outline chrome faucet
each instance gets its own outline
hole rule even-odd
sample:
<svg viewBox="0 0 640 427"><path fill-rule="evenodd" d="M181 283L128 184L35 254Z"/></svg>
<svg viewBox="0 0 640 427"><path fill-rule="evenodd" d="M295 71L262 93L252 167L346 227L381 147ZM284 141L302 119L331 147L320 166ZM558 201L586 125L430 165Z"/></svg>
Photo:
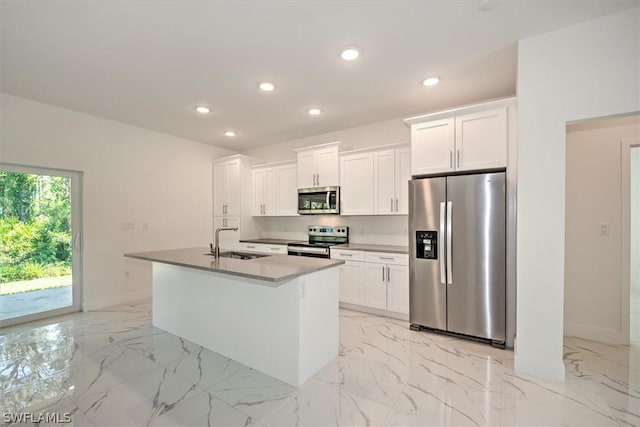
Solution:
<svg viewBox="0 0 640 427"><path fill-rule="evenodd" d="M215 259L218 259L220 254L219 239L219 232L222 231L237 231L239 227L222 227L216 229L215 234L214 242L215 246L212 249L213 254Z"/></svg>

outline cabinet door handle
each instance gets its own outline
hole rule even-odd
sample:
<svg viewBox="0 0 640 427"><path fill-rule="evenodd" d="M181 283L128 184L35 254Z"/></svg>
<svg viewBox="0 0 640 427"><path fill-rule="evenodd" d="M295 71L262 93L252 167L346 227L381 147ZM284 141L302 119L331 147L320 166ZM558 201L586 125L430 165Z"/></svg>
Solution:
<svg viewBox="0 0 640 427"><path fill-rule="evenodd" d="M460 167L460 150L457 150L457 167Z"/></svg>
<svg viewBox="0 0 640 427"><path fill-rule="evenodd" d="M255 246L249 245L247 245L246 248L251 249L255 248Z"/></svg>
<svg viewBox="0 0 640 427"><path fill-rule="evenodd" d="M382 281L385 282L385 268L383 265L382 270Z"/></svg>
<svg viewBox="0 0 640 427"><path fill-rule="evenodd" d="M390 280L390 267L387 266L387 282L391 281Z"/></svg>
<svg viewBox="0 0 640 427"><path fill-rule="evenodd" d="M317 184L319 187L320 183L319 178L319 174L317 174Z"/></svg>
<svg viewBox="0 0 640 427"><path fill-rule="evenodd" d="M340 256L347 257L351 257L354 255L352 254L340 254Z"/></svg>
<svg viewBox="0 0 640 427"><path fill-rule="evenodd" d="M391 202L390 211L393 212L393 208L394 204L393 205L394 201L393 203L393 198L390 199Z"/></svg>
<svg viewBox="0 0 640 427"><path fill-rule="evenodd" d="M453 168L453 153L450 149L450 168Z"/></svg>
<svg viewBox="0 0 640 427"><path fill-rule="evenodd" d="M395 201L395 211L398 212L398 198L396 198Z"/></svg>
<svg viewBox="0 0 640 427"><path fill-rule="evenodd" d="M278 251L279 249L280 248L273 247L269 249L273 251Z"/></svg>
<svg viewBox="0 0 640 427"><path fill-rule="evenodd" d="M394 260L394 258L392 257L386 257L380 256L377 258L385 260Z"/></svg>

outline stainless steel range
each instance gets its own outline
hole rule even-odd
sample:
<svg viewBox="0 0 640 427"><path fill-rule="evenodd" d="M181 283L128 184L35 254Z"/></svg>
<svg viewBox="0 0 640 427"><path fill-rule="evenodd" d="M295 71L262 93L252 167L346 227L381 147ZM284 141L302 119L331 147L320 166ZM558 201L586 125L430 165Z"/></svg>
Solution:
<svg viewBox="0 0 640 427"><path fill-rule="evenodd" d="M314 226L308 226L308 242L293 242L288 244L288 255L302 256L324 258L330 258L330 247L339 244L348 243L348 226L328 226L316 225Z"/></svg>

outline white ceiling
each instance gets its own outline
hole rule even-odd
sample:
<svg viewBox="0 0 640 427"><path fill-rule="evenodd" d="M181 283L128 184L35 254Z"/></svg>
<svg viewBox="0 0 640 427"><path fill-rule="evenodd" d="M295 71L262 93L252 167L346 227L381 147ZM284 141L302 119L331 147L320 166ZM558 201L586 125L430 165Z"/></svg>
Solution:
<svg viewBox="0 0 640 427"><path fill-rule="evenodd" d="M10 0L1 2L1 88L3 92L219 146L239 150L498 97L515 94L517 40L637 6L638 0L434 1L344 1L340 2L300 1L38 1ZM359 60L349 63L338 58L342 47L357 46L363 51ZM259 82L267 80L277 85L274 93L262 93L256 88ZM441 77L440 85L430 88L421 85L421 80L432 75ZM196 104L211 106L212 113L205 116L194 113ZM305 112L310 106L319 106L325 113L313 118ZM234 129L239 135L232 139L222 136L225 130ZM485 12L478 10L482 2L497 8Z"/></svg>

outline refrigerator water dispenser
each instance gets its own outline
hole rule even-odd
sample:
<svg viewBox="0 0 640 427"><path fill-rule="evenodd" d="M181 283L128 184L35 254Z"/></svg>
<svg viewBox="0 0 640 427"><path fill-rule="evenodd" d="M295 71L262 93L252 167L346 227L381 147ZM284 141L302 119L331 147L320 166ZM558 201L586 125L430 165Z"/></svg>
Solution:
<svg viewBox="0 0 640 427"><path fill-rule="evenodd" d="M437 231L416 231L416 257L423 259L438 259L437 242Z"/></svg>

